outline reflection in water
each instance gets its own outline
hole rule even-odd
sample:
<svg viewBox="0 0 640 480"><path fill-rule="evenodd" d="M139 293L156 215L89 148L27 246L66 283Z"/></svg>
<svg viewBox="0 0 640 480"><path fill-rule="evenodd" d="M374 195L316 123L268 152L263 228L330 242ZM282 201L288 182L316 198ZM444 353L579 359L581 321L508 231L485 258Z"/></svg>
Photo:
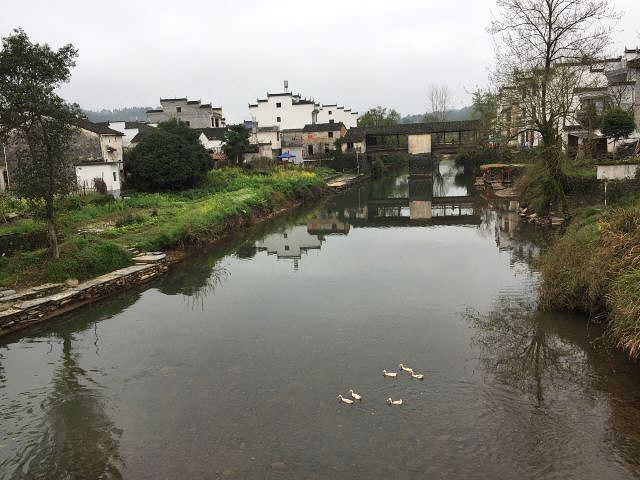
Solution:
<svg viewBox="0 0 640 480"><path fill-rule="evenodd" d="M599 334L581 318L537 312L535 292L539 279L532 262L546 239L514 214L516 207L507 201L476 198L452 165L441 161L435 179L404 176L374 182L326 199L321 206L272 221L208 251L203 250L171 268L166 276L136 290L123 292L22 335L0 341L0 478L274 478L536 478L632 478L640 474L640 394L638 366L593 344ZM403 361L425 373L425 382L384 379L379 372ZM365 395L363 403L350 408L336 403L335 397L351 388ZM390 409L383 400L391 396L406 401L401 409Z"/></svg>
<svg viewBox="0 0 640 480"><path fill-rule="evenodd" d="M26 478L90 478L121 479L124 465L118 451L122 431L116 427L105 412L106 406L102 399L102 388L95 377L103 372L90 372L82 368L79 353L73 351L74 338L72 331L60 331L61 356L48 388L46 397L36 405L32 404L22 411L22 419L29 427L2 433L9 437L26 436L30 441L22 442L12 458L8 458L0 463L0 470L4 474L3 478L19 479ZM15 412L11 410L18 405L5 405L1 416L4 427L10 427L9 423L15 424Z"/></svg>

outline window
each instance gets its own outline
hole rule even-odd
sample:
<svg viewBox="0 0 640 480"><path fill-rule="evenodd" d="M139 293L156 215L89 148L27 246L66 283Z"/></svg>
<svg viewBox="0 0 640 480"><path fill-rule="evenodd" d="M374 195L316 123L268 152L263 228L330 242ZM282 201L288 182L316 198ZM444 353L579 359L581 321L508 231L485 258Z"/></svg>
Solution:
<svg viewBox="0 0 640 480"><path fill-rule="evenodd" d="M330 109L328 112L328 115L332 115L332 111Z"/></svg>
<svg viewBox="0 0 640 480"><path fill-rule="evenodd" d="M289 245L285 245L285 248L284 246L285 251L289 251L290 250L290 246Z"/></svg>
<svg viewBox="0 0 640 480"><path fill-rule="evenodd" d="M286 233L284 233L283 236L285 239L288 238L288 234Z"/></svg>
<svg viewBox="0 0 640 480"><path fill-rule="evenodd" d="M277 136L277 141L280 141L280 136L279 132L276 132Z"/></svg>
<svg viewBox="0 0 640 480"><path fill-rule="evenodd" d="M281 121L281 117L277 117L277 120L276 120L279 124Z"/></svg>
<svg viewBox="0 0 640 480"><path fill-rule="evenodd" d="M117 180L117 172L112 172L113 174L113 181L116 182Z"/></svg>
<svg viewBox="0 0 640 480"><path fill-rule="evenodd" d="M330 149L329 145L327 144L325 144L325 150L324 148L325 153L329 153Z"/></svg>
<svg viewBox="0 0 640 480"><path fill-rule="evenodd" d="M331 119L330 118L329 123L334 123L334 121L335 120Z"/></svg>
<svg viewBox="0 0 640 480"><path fill-rule="evenodd" d="M331 138L333 138L333 133L335 132L329 131L328 133L328 137Z"/></svg>
<svg viewBox="0 0 640 480"><path fill-rule="evenodd" d="M181 112L181 107L177 106L179 107L176 107L176 112L179 113Z"/></svg>
<svg viewBox="0 0 640 480"><path fill-rule="evenodd" d="M281 102L277 102L276 104L276 108L281 108Z"/></svg>
<svg viewBox="0 0 640 480"><path fill-rule="evenodd" d="M186 125L189 126L190 126L190 121L185 121Z"/></svg>

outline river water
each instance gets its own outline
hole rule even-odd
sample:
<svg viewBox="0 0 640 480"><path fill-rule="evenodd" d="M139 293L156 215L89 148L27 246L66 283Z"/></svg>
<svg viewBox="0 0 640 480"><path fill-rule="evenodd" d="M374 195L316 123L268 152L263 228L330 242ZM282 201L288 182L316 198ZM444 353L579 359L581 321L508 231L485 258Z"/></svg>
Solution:
<svg viewBox="0 0 640 480"><path fill-rule="evenodd" d="M600 329L579 316L536 311L538 275L531 265L546 240L539 229L519 223L513 202L475 196L469 181L448 162L442 162L432 178L390 177L335 196L313 209L301 210L216 247L198 252L153 283L106 299L37 328L0 340L0 479L44 478L50 479L375 478L569 478L584 479L640 477L640 380L638 367L607 347ZM381 370L397 371L400 361L425 375L423 382L399 373L397 379L384 378ZM352 388L363 396L362 402L346 406L335 399ZM387 406L386 398L403 399L402 407Z"/></svg>

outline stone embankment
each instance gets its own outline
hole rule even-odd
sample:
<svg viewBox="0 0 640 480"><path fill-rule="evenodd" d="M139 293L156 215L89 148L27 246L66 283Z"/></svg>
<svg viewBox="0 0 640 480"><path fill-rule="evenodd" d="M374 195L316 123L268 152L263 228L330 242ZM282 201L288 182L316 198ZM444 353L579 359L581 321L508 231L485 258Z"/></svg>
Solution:
<svg viewBox="0 0 640 480"><path fill-rule="evenodd" d="M8 290L0 293L0 336L27 328L104 297L110 294L148 281L165 272L167 267L164 254L155 253L134 258L138 263L132 266L117 270L81 283L70 281L63 284L47 284L35 287L19 292Z"/></svg>

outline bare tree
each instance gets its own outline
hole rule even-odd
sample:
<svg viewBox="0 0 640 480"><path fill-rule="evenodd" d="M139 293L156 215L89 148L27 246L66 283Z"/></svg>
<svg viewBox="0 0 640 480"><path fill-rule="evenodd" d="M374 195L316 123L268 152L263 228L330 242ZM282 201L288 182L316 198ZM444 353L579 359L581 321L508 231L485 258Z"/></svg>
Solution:
<svg viewBox="0 0 640 480"><path fill-rule="evenodd" d="M447 111L450 105L450 93L448 87L444 86L434 86L432 85L429 90L429 104L430 112L425 115L425 121L446 121L447 117Z"/></svg>
<svg viewBox="0 0 640 480"><path fill-rule="evenodd" d="M539 132L545 148L544 161L558 189L562 175L560 164L561 137L559 131L566 119L574 116L578 103L575 98L575 89L581 86L591 86L590 67L596 59L602 56L609 42L612 29L610 21L616 19L617 15L608 0L497 0L499 15L489 29L496 41L497 70L496 79L499 84L515 86L522 97L520 117L529 123L526 128Z"/></svg>

